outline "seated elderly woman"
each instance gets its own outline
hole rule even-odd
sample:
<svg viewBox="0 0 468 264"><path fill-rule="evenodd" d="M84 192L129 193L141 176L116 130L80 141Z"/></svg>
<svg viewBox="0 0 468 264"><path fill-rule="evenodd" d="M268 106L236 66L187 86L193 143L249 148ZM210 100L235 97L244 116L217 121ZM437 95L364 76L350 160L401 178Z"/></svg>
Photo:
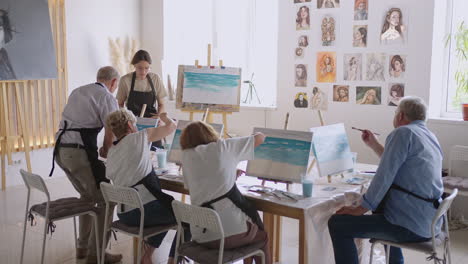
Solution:
<svg viewBox="0 0 468 264"><path fill-rule="evenodd" d="M159 180L154 171L150 155L150 144L155 141L160 140L174 131L176 127L175 123L164 113L160 113L160 120L165 124L154 128L150 128L138 131L136 127L136 118L131 112L125 109L121 109L110 114L107 118L106 123L112 130L117 139L109 151L107 161L107 169L106 174L107 178L111 179L114 185L135 188L138 192L144 205L145 212L144 225L146 227L161 225L167 225L176 223L172 210L171 204L173 197L161 191ZM124 223L130 226L139 226L140 218L140 209L121 205L118 210L118 217ZM142 263L147 264L152 263L151 258L155 248L159 247L167 233L163 233L149 238L146 242L145 252L142 258ZM169 254L168 264L174 263L173 259L175 247L175 238Z"/></svg>

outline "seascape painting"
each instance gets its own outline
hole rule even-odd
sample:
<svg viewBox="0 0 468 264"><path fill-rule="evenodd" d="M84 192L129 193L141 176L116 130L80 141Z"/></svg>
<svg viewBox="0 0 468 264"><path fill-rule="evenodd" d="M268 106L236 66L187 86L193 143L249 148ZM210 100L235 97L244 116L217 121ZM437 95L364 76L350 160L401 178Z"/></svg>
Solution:
<svg viewBox="0 0 468 264"><path fill-rule="evenodd" d="M177 108L187 110L202 110L209 108L214 111L238 111L240 103L241 69L229 67L214 67L179 65L177 92Z"/></svg>
<svg viewBox="0 0 468 264"><path fill-rule="evenodd" d="M255 149L255 159L248 162L246 175L293 182L301 182L301 175L305 174L309 160L312 140L312 133L310 132L285 130L279 129L254 128L254 132L261 132L266 135L265 142Z"/></svg>
<svg viewBox="0 0 468 264"><path fill-rule="evenodd" d="M337 174L347 171L353 168L353 161L346 132L343 123L313 128L309 129L314 133L313 144L313 151L320 176L324 177L325 176Z"/></svg>
<svg viewBox="0 0 468 264"><path fill-rule="evenodd" d="M177 123L177 127L173 137L170 149L168 155L167 160L171 162L173 162L177 164L181 164L182 156L182 150L180 144L180 137L183 129L189 125L192 121L180 120ZM222 134L224 126L223 124L216 124L212 123L210 124L220 136Z"/></svg>

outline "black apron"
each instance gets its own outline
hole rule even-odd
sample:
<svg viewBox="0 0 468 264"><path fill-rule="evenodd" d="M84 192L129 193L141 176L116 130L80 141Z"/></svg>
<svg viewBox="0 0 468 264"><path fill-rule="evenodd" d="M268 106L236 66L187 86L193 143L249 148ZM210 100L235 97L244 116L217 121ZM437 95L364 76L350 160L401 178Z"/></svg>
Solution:
<svg viewBox="0 0 468 264"><path fill-rule="evenodd" d="M103 127L91 128L67 128L67 121L64 121L64 126L61 130L54 147L52 164L52 168L50 172L49 176L52 176L55 166L55 158L58 153L59 148L67 146L67 147L82 148L84 149L88 157L93 175L96 181L97 188L100 189L100 182L110 182L106 177L105 169L105 165L102 161L98 159L99 155L98 154L97 137ZM66 131L75 131L80 133L81 138L83 142L83 146L76 144L61 144L61 138ZM96 84L101 86L104 88L103 84L97 83Z"/></svg>
<svg viewBox="0 0 468 264"><path fill-rule="evenodd" d="M154 114L157 114L158 112L154 105L156 101L156 91L153 83L148 74L147 79L151 87L152 91L150 92L144 92L134 91L135 82L136 78L136 74L134 71L132 78L130 90L127 102L127 108L132 111L135 116L140 116L141 111L144 104L148 105L147 106L143 117L150 117Z"/></svg>
<svg viewBox="0 0 468 264"><path fill-rule="evenodd" d="M264 226L256 208L246 199L238 189L236 184L225 194L219 197L204 203L200 206L213 209L212 204L225 198L228 198L237 207L244 213L258 226L260 230L264 230Z"/></svg>

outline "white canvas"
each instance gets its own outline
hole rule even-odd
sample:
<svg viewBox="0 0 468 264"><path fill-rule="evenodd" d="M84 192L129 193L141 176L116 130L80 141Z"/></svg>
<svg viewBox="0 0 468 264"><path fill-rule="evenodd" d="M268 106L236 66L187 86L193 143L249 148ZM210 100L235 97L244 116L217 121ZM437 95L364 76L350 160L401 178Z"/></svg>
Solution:
<svg viewBox="0 0 468 264"><path fill-rule="evenodd" d="M284 130L278 129L254 128L254 132L261 132L265 134L266 138L264 143L255 149L255 159L248 161L246 175L284 181L297 182L301 182L301 175L306 174L307 166L309 161L312 138L313 133L309 132Z"/></svg>
<svg viewBox="0 0 468 264"><path fill-rule="evenodd" d="M177 124L177 127L172 140L171 147L168 154L168 161L174 163L181 164L182 158L182 150L180 144L180 136L182 132L183 129L193 121L179 120ZM216 124L212 123L210 124L220 136L222 134L224 128L224 124Z"/></svg>
<svg viewBox="0 0 468 264"><path fill-rule="evenodd" d="M343 123L333 125L311 128L310 131L314 132L313 143L313 150L318 168L319 173L322 177L336 174L353 169L353 161L346 132Z"/></svg>
<svg viewBox="0 0 468 264"><path fill-rule="evenodd" d="M184 66L183 102L188 103L216 104L237 105L239 104L239 92L241 81L240 68L223 67L225 68L217 67L213 69L209 67L204 67L198 68L195 66Z"/></svg>

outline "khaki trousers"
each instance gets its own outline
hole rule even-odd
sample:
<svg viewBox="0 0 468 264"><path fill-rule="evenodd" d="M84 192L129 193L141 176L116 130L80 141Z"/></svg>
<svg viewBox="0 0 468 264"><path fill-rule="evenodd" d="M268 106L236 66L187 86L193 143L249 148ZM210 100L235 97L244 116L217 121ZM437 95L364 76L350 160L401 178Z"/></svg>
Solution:
<svg viewBox="0 0 468 264"><path fill-rule="evenodd" d="M95 178L93 175L88 157L84 149L59 147L56 159L57 164L63 169L71 183L80 195L80 199L94 202L97 206L97 215L99 244L100 248L102 244L102 234L104 226L105 216L105 203L101 191L97 188ZM95 236L93 226L93 219L90 215L79 216L79 229L78 248L87 248L89 253L88 254L92 256L96 256L96 247ZM108 214L109 224L113 221L113 206ZM106 235L106 246L109 238L109 234Z"/></svg>

